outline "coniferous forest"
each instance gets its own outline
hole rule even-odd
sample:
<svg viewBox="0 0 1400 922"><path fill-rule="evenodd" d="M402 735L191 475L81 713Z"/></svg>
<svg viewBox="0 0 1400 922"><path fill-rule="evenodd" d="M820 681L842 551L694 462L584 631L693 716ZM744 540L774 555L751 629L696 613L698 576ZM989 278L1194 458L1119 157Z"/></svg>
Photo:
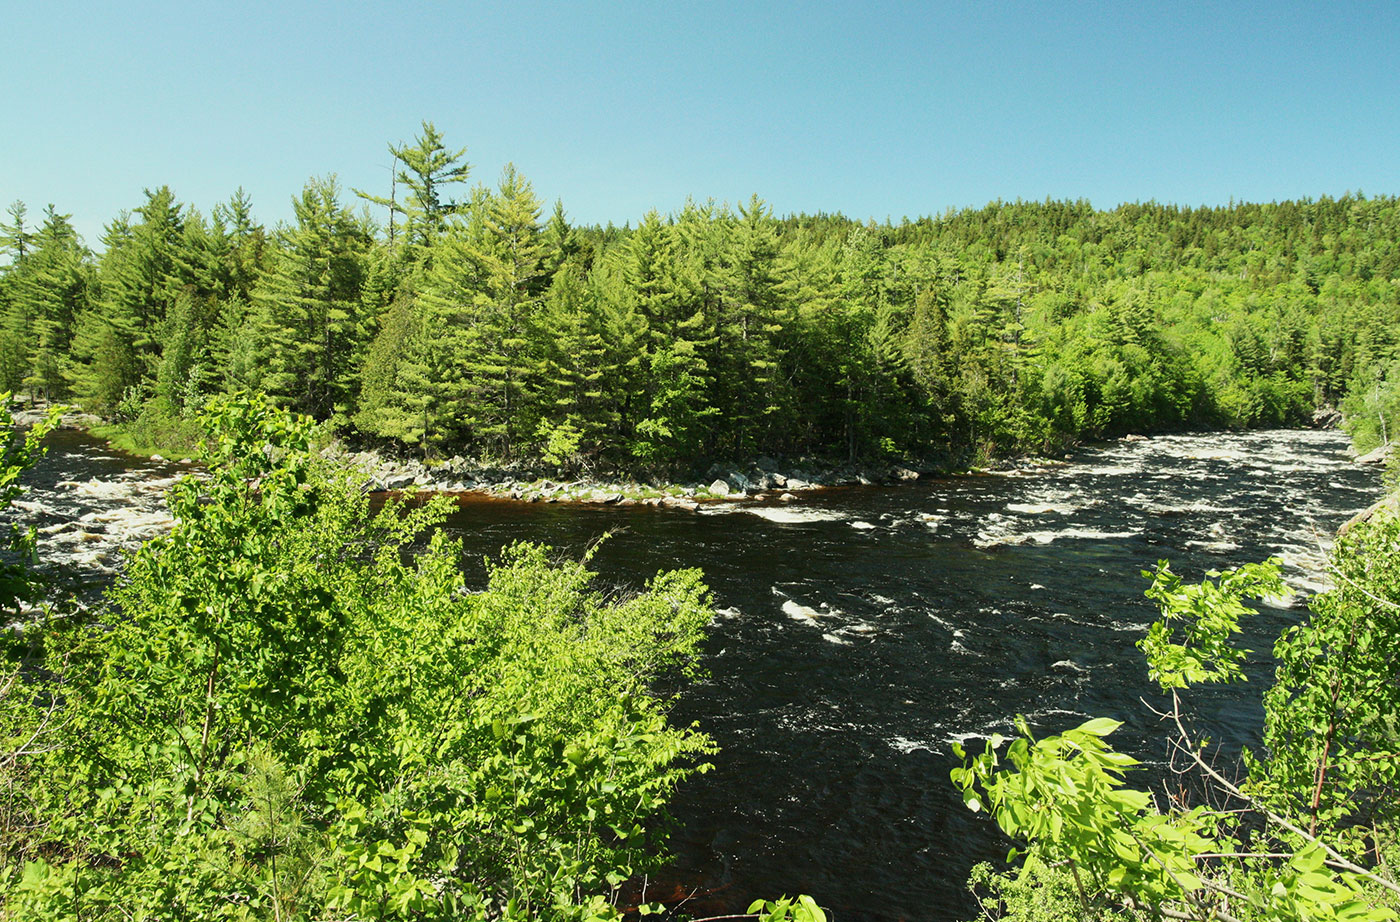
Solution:
<svg viewBox="0 0 1400 922"><path fill-rule="evenodd" d="M256 389L362 443L439 457L462 453L493 460L555 459L566 467L643 471L676 468L701 459L796 453L830 458L933 457L957 463L1139 430L1299 424L1350 395L1352 415L1362 428L1385 426L1400 311L1400 211L1394 198L1363 196L1194 208L1145 203L1098 210L1085 201L1001 202L933 217L866 223L831 214L778 217L758 196L738 205L688 201L666 216L652 211L626 227L572 226L562 203L545 204L525 177L508 165L494 185L476 184L465 156L426 122L415 140L390 146L396 169L390 190L342 189L333 177L311 179L293 201L295 221L267 228L242 191L202 212L159 186L107 225L97 256L53 205L35 218L22 203L11 204L2 235L9 262L0 275L0 388L79 404L160 444L187 438L197 411L217 393Z"/></svg>
<svg viewBox="0 0 1400 922"><path fill-rule="evenodd" d="M574 226L511 166L493 187L475 183L465 156L427 122L413 141L396 144L389 195L313 178L293 201L294 221L267 228L243 192L202 212L160 186L109 223L95 253L54 205L35 218L17 201L0 230L0 389L92 410L146 445L202 444L203 471L170 487L171 530L131 555L98 607L40 600L37 529L0 521L0 824L0 915L7 919L548 919L606 922L687 908L647 903L646 880L665 863L666 803L717 749L701 727L669 725L677 687L696 675L713 601L697 570L662 571L636 592L597 587L588 560L560 563L543 546L516 542L487 564L484 586L469 587L447 521L449 498L371 505L360 476L314 450L326 427L352 442L403 453L545 463L582 471L672 472L715 458L927 459L951 466L1135 431L1306 424L1341 409L1358 447L1389 441L1400 412L1400 203L1362 195L1221 207L1016 201L883 225L826 214L779 217L757 196L739 205L690 202L623 227ZM1335 583L1278 640L1259 753L1244 757L1246 781L1227 779L1188 724L1181 696L1194 685L1244 681L1247 654L1234 645L1249 604L1285 594L1278 561L1244 565L1189 584L1159 561L1146 591L1162 613L1136 643L1162 699L1178 790L1159 795L1125 785L1135 759L1104 742L1120 721L1100 717L1038 740L1024 717L970 752L957 742L953 784L1023 849L1018 869L973 869L985 916L1024 922L1066 919L1395 920L1400 736L1396 730L1400 520L1378 516L1342 536L1329 568ZM21 435L0 398L0 513L16 502L59 407ZM805 895L713 918L824 922L824 911Z"/></svg>

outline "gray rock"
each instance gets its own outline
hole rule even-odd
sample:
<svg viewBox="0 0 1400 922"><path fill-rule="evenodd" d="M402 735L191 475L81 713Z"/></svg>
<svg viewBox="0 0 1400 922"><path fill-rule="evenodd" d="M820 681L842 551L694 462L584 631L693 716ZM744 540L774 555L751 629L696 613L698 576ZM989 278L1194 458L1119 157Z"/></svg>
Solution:
<svg viewBox="0 0 1400 922"><path fill-rule="evenodd" d="M1338 428L1343 420L1342 414L1334 408L1324 408L1315 409L1312 415L1312 427L1318 429L1329 429Z"/></svg>
<svg viewBox="0 0 1400 922"><path fill-rule="evenodd" d="M1392 452L1392 447L1389 443L1378 447L1372 451L1359 457L1357 461L1362 464L1383 463L1388 460Z"/></svg>
<svg viewBox="0 0 1400 922"><path fill-rule="evenodd" d="M785 492L778 497L779 501L786 502L790 502L795 500L796 498L791 492Z"/></svg>
<svg viewBox="0 0 1400 922"><path fill-rule="evenodd" d="M709 485L708 490L711 494L720 495L727 495L731 492L729 483L722 479L717 479Z"/></svg>
<svg viewBox="0 0 1400 922"><path fill-rule="evenodd" d="M1395 516L1400 510L1400 494L1393 494L1382 499L1366 509L1358 513L1337 529L1337 536L1341 537L1360 524L1375 519L1382 520Z"/></svg>

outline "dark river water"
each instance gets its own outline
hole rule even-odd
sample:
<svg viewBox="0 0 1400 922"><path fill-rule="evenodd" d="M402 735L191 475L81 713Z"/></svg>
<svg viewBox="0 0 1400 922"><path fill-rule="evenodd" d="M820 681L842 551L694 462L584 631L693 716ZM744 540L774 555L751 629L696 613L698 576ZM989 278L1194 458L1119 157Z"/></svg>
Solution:
<svg viewBox="0 0 1400 922"><path fill-rule="evenodd" d="M1333 528L1380 495L1379 472L1347 461L1342 433L1273 431L1150 438L1079 451L1068 464L1029 472L934 479L907 486L834 489L804 496L795 503L715 506L698 513L642 507L584 507L481 500L464 502L449 524L466 545L469 574L480 580L480 559L515 539L537 540L575 553L611 529L594 563L604 581L635 586L661 568L703 568L719 609L704 652L708 677L682 694L674 719L700 722L722 747L713 771L690 781L674 802L676 864L662 880L649 882L649 900L693 893L696 912L741 911L754 897L809 892L838 920L952 920L976 914L963 882L973 862L1003 857L1008 846L985 816L968 813L950 783L951 743L1009 731L1014 714L1025 714L1037 732L1056 732L1096 715L1125 721L1114 742L1148 763L1144 785L1166 755L1160 728L1139 697L1153 698L1136 644L1155 614L1139 572L1168 557L1176 571L1194 580L1207 570L1280 555L1300 596L1320 588L1323 553ZM74 578L110 571L120 558L112 539L128 515L146 529L160 529L159 492L179 468L122 459L82 436L64 432L35 478L26 514L46 529L50 565ZM1247 685L1187 695L1199 726L1231 753L1258 740L1272 637L1305 614L1299 597L1264 608L1247 629L1251 679Z"/></svg>

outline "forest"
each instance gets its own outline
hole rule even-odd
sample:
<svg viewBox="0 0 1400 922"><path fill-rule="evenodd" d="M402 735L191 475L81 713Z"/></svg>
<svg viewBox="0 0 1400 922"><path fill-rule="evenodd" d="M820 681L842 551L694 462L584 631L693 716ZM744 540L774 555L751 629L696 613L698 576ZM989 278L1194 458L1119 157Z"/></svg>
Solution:
<svg viewBox="0 0 1400 922"><path fill-rule="evenodd" d="M1394 361L1400 317L1400 211L1394 198L1346 197L1194 208L1140 202L1100 211L1084 201L1002 202L915 220L863 222L828 214L777 217L758 196L737 205L688 201L666 216L653 211L624 227L571 226L561 202L546 207L525 177L508 165L495 185L472 185L466 155L426 121L414 141L389 145L396 165L390 190L342 190L333 177L311 179L293 201L295 221L265 228L242 191L202 213L161 185L107 225L96 256L52 204L36 219L15 202L0 233L0 389L79 404L155 445L193 445L196 415L213 395L257 389L356 443L434 459L457 454L502 461L548 459L564 468L649 472L766 454L842 459L928 458L952 466L1135 431L1300 424L1347 399L1364 441L1379 441L1397 407Z"/></svg>
<svg viewBox="0 0 1400 922"><path fill-rule="evenodd" d="M925 458L956 466L1131 432L1307 424L1340 408L1358 448L1389 442L1400 412L1400 203L1363 196L1216 207L1021 201L884 224L824 214L779 217L757 196L739 205L692 202L623 227L574 226L510 166L495 186L471 185L466 157L426 121L418 138L389 147L396 165L388 196L313 178L293 201L295 221L267 229L242 192L202 213L162 185L108 224L96 254L52 204L36 222L15 202L0 233L0 390L87 408L149 445L200 446L202 471L170 490L174 529L136 552L96 608L46 603L30 568L38 533L8 523L0 534L0 614L23 627L0 633L0 898L5 919L551 919L601 922L668 910L630 899L626 885L665 863L666 803L716 750L701 726L671 726L667 707L698 668L713 601L697 570L664 571L634 591L597 585L588 563L517 543L488 563L484 586L466 585L459 546L441 528L450 500L369 502L361 478L315 451L325 433L390 452L548 463L580 471L673 472L709 459L776 454L838 459ZM972 882L989 919L1391 920L1397 917L1397 665L1400 522L1364 522L1339 542L1330 566L1334 584L1276 643L1276 684L1264 694L1263 746L1226 778L1184 716L1192 686L1242 680L1239 620L1281 588L1276 564L1247 565L1187 584L1164 562L1143 576L1161 615L1138 644L1162 694L1180 790L1168 799L1126 785L1135 760L1104 742L1119 723L1102 717L1038 740L1027 723L957 754L953 785L1017 844L1009 870L981 866ZM0 512L16 500L49 421L17 434L0 410ZM747 918L823 922L815 900L755 902Z"/></svg>

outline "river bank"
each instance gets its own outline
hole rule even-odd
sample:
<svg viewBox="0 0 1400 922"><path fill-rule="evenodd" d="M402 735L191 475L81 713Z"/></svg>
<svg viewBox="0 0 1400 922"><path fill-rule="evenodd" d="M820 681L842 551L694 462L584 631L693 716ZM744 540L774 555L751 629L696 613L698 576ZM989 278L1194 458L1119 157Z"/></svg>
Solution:
<svg viewBox="0 0 1400 922"><path fill-rule="evenodd" d="M372 492L418 491L481 495L528 502L661 506L694 510L704 503L773 499L789 503L807 492L834 487L908 484L925 477L964 473L1025 470L1063 462L1019 457L1004 459L984 469L961 467L949 459L848 463L805 457L782 459L760 457L750 460L711 463L702 477L673 481L658 477L598 476L527 462L496 464L457 455L437 462L395 457L373 449L357 449L337 439L321 450L324 457L347 464L365 475L365 490ZM161 464L187 452L187 446L177 451L143 443L122 427L88 413L68 413L60 420L60 428L83 431L105 441L111 449ZM40 404L18 408L14 417L18 425L31 424L44 416L46 406ZM176 464L193 464L192 458L182 457Z"/></svg>
<svg viewBox="0 0 1400 922"><path fill-rule="evenodd" d="M752 460L711 463L702 477L673 481L658 477L597 476L526 462L495 464L457 455L437 462L394 456L372 449L357 449L335 438L320 453L365 475L364 489L369 492L431 492L471 494L530 503L568 503L617 506L638 505L697 510L704 504L756 501L793 502L804 494L835 487L910 484L926 478L965 474L1027 474L1065 464L1066 460L1017 455L996 459L981 467L962 466L950 456L932 459L845 463L804 456L792 459L761 456ZM76 412L64 415L59 426L86 432L105 441L114 450L159 463L172 459L147 445L144 451L122 427L90 414ZM1314 414L1313 429L1336 428L1341 418L1333 409ZM42 404L18 410L14 419L21 425L40 419L46 409ZM1149 437L1130 433L1100 444L1129 443ZM1384 460L1380 452L1357 459L1362 463ZM194 461L185 456L174 464L189 465Z"/></svg>

